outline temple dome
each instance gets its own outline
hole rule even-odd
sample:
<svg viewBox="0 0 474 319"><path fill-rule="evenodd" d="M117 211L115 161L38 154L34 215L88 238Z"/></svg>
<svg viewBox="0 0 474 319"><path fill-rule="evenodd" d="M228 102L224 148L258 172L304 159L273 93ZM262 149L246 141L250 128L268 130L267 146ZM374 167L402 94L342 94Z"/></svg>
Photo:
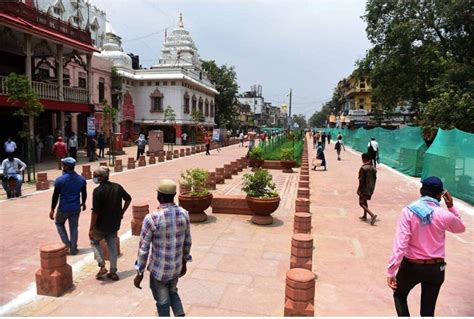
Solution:
<svg viewBox="0 0 474 319"><path fill-rule="evenodd" d="M104 44L101 53L98 55L112 62L114 66L132 69L132 60L130 56L123 52L121 39L114 31L111 26L109 22L106 23L106 31Z"/></svg>

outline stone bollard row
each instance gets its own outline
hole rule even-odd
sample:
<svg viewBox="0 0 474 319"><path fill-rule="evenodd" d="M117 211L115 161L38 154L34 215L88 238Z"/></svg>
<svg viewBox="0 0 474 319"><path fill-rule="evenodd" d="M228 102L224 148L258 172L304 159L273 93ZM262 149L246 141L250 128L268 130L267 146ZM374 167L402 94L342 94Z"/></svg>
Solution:
<svg viewBox="0 0 474 319"><path fill-rule="evenodd" d="M149 162L150 166L152 164L156 164L156 160L155 155L151 154L150 154L149 158Z"/></svg>
<svg viewBox="0 0 474 319"><path fill-rule="evenodd" d="M297 198L305 198L309 199L310 197L310 192L309 188L298 188L297 193Z"/></svg>
<svg viewBox="0 0 474 319"><path fill-rule="evenodd" d="M299 180L302 181L309 181L309 175L300 175L300 176Z"/></svg>
<svg viewBox="0 0 474 319"><path fill-rule="evenodd" d="M317 276L309 270L299 268L289 269L286 275L285 299L284 312L284 316L314 316L315 281Z"/></svg>
<svg viewBox="0 0 474 319"><path fill-rule="evenodd" d="M196 149L193 145L193 147L191 147L191 154L196 154Z"/></svg>
<svg viewBox="0 0 474 319"><path fill-rule="evenodd" d="M298 187L301 188L309 188L309 181L302 181L300 180L298 184Z"/></svg>
<svg viewBox="0 0 474 319"><path fill-rule="evenodd" d="M110 260L110 255L108 246L104 238L99 243L100 247L102 251L104 260ZM120 238L118 235L116 241L116 246L117 256L118 258L121 254L120 245Z"/></svg>
<svg viewBox="0 0 474 319"><path fill-rule="evenodd" d="M47 173L37 173L37 177L36 188L37 191L41 190L45 190L49 189L49 182L47 178Z"/></svg>
<svg viewBox="0 0 474 319"><path fill-rule="evenodd" d="M210 190L216 190L216 173L214 172L209 172L208 180L207 181L207 185Z"/></svg>
<svg viewBox="0 0 474 319"><path fill-rule="evenodd" d="M245 157L243 157L241 158L243 166L244 169L248 167L248 159Z"/></svg>
<svg viewBox="0 0 474 319"><path fill-rule="evenodd" d="M82 167L82 171L81 175L87 180L92 178L91 168L90 165L83 165Z"/></svg>
<svg viewBox="0 0 474 319"><path fill-rule="evenodd" d="M296 233L298 234L293 234L292 239L291 251L290 268L302 268L312 270L312 262L313 244L313 240L312 235L308 234Z"/></svg>
<svg viewBox="0 0 474 319"><path fill-rule="evenodd" d="M141 231L143 220L145 217L149 212L149 205L147 204L136 204L132 206L132 216L131 227L132 235L137 236L139 236Z"/></svg>
<svg viewBox="0 0 474 319"><path fill-rule="evenodd" d="M180 155L180 157L184 157L185 155L185 149L180 149L179 157Z"/></svg>
<svg viewBox="0 0 474 319"><path fill-rule="evenodd" d="M135 169L135 161L133 157L128 157L127 165L127 169Z"/></svg>
<svg viewBox="0 0 474 319"><path fill-rule="evenodd" d="M40 247L41 268L37 270L35 274L37 293L39 295L58 297L73 287L73 279L71 266L67 264L67 249L65 245L61 243L62 244L51 244Z"/></svg>
<svg viewBox="0 0 474 319"><path fill-rule="evenodd" d="M231 165L232 175L238 175L238 165L236 161L231 161Z"/></svg>
<svg viewBox="0 0 474 319"><path fill-rule="evenodd" d="M122 160L120 159L116 159L115 161L114 172L121 172L123 171Z"/></svg>
<svg viewBox="0 0 474 319"><path fill-rule="evenodd" d="M227 179L231 179L232 177L232 166L229 164L225 164L224 167L224 178Z"/></svg>
<svg viewBox="0 0 474 319"><path fill-rule="evenodd" d="M219 184L224 184L225 182L224 172L224 168L216 168L216 183Z"/></svg>
<svg viewBox="0 0 474 319"><path fill-rule="evenodd" d="M143 167L146 166L146 159L145 155L141 155L139 156L138 165L139 167Z"/></svg>
<svg viewBox="0 0 474 319"><path fill-rule="evenodd" d="M167 160L171 160L173 159L173 155L172 151L166 151L166 160L169 161Z"/></svg>
<svg viewBox="0 0 474 319"><path fill-rule="evenodd" d="M186 148L186 154L185 152L186 156L192 155L191 154L191 148Z"/></svg>
<svg viewBox="0 0 474 319"><path fill-rule="evenodd" d="M179 158L179 150L174 150L173 153L173 158Z"/></svg>
<svg viewBox="0 0 474 319"><path fill-rule="evenodd" d="M295 212L294 219L294 231L295 235L296 233L311 234L311 213Z"/></svg>

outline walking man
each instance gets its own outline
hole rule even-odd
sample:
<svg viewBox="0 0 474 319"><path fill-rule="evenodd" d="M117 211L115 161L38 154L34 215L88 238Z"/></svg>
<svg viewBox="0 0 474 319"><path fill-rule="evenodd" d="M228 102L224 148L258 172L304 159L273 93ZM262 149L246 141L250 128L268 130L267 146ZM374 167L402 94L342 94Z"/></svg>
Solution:
<svg viewBox="0 0 474 319"><path fill-rule="evenodd" d="M240 144L239 147L244 147L244 134L242 130L239 135Z"/></svg>
<svg viewBox="0 0 474 319"><path fill-rule="evenodd" d="M78 224L81 208L83 212L86 208L86 204L87 195L86 182L84 178L76 173L74 169L76 162L72 157L68 157L61 160L63 168L63 175L57 178L54 183L54 192L52 198L51 210L49 216L51 220L55 220L55 222L60 238L69 250L71 255L76 255L78 252L77 246L78 234ZM70 239L65 228L65 221L69 221ZM59 199L59 206L55 217L55 210ZM80 194L81 196L81 205L80 202Z"/></svg>
<svg viewBox="0 0 474 319"><path fill-rule="evenodd" d="M335 149L337 153L337 160L341 160L340 156L341 150L342 149L344 149L345 152L344 142L343 144L342 138L343 137L339 138L338 138L335 144Z"/></svg>
<svg viewBox="0 0 474 319"><path fill-rule="evenodd" d="M66 145L63 141L63 138L58 136L57 141L53 146L52 154L55 156L57 161L58 169L61 170L61 161L66 157L68 153L67 150Z"/></svg>
<svg viewBox="0 0 474 319"><path fill-rule="evenodd" d="M140 134L139 137L136 142L137 144L137 154L136 161L138 161L139 157L145 153L145 147L147 140L146 142L145 136L144 134Z"/></svg>
<svg viewBox="0 0 474 319"><path fill-rule="evenodd" d="M141 289L140 285L148 261L148 269L150 273L150 285L159 316L170 316L170 306L173 311L174 316L184 316L184 310L177 290L178 279L186 273L186 263L192 260L190 253L191 245L190 222L188 212L173 202L176 194L176 183L171 180L165 179L160 182L157 192L157 198L160 204L158 210L146 216L143 222L137 260L135 266L138 273L134 280L135 287ZM152 246L152 255L148 258L150 246Z"/></svg>
<svg viewBox="0 0 474 319"><path fill-rule="evenodd" d="M321 135L321 141L323 149L325 149L326 143L326 136L327 138L326 132L323 131Z"/></svg>
<svg viewBox="0 0 474 319"><path fill-rule="evenodd" d="M78 142L77 137L73 131L70 136L68 141L69 153L70 156L77 161L77 154Z"/></svg>
<svg viewBox="0 0 474 319"><path fill-rule="evenodd" d="M120 228L121 221L132 200L131 196L125 191L121 185L109 181L109 169L106 167L100 167L93 171L93 182L100 185L94 189L93 196L92 213L89 233L89 237L97 261L100 268L96 276L97 280L107 273L107 277L115 281L119 280L117 273L117 233ZM108 246L110 265L110 272L106 269L103 252L99 244L104 238ZM122 207L122 201L124 201L124 205Z"/></svg>
<svg viewBox="0 0 474 319"><path fill-rule="evenodd" d="M359 181L359 185L357 190L357 194L359 197L359 204L364 210L363 216L360 217L361 220L366 221L367 219L367 212L371 217L371 225L374 225L377 217L374 213L369 210L368 205L368 200L370 200L374 192L376 181L377 170L372 166L370 156L366 153L362 153L362 160L363 164L359 170L359 175L358 177Z"/></svg>
<svg viewBox="0 0 474 319"><path fill-rule="evenodd" d="M104 134L101 131L98 136L98 143L99 153L98 157L101 158L105 158L104 154L105 152L105 146L106 142Z"/></svg>
<svg viewBox="0 0 474 319"><path fill-rule="evenodd" d="M431 176L422 181L422 186L420 190L421 198L410 204L402 210L400 218L398 222L394 244L387 271L387 284L394 291L393 295L396 309L398 316L410 316L407 302L407 298L412 288L421 282L421 295L420 316L434 316L436 303L439 292L445 278L445 246L446 230L455 233L461 233L465 231L465 226L457 210L454 206L452 197L448 192L443 190L443 182L437 177ZM440 207L441 198L443 198L448 209Z"/></svg>
<svg viewBox="0 0 474 319"><path fill-rule="evenodd" d="M378 152L379 146L377 142L374 137L372 137L368 144L368 154L369 154L374 167L376 167L377 163L378 156Z"/></svg>
<svg viewBox="0 0 474 319"><path fill-rule="evenodd" d="M187 145L187 138L188 136L186 132L183 132L181 136L182 141L182 145Z"/></svg>
<svg viewBox="0 0 474 319"><path fill-rule="evenodd" d="M210 155L210 138L208 133L205 133L204 138L205 145L206 149L206 154L204 155Z"/></svg>

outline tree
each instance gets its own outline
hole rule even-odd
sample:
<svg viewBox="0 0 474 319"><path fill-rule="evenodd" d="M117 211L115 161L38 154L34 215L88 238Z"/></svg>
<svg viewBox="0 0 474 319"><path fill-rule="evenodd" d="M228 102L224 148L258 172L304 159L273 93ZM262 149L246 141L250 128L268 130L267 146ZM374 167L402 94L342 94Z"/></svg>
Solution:
<svg viewBox="0 0 474 319"><path fill-rule="evenodd" d="M474 124L467 127L463 121L469 110L465 103L473 99L474 83L472 79L474 55L473 15L470 1L398 1L368 0L366 7L366 12L363 18L367 23L367 35L373 46L362 60L358 61L356 73L370 76L373 93L373 101L386 111L390 111L403 103L408 103L413 111L420 115L420 123L426 127L461 127L474 132ZM445 107L447 102L451 104L450 112L459 113L459 116L447 116L447 120L438 112Z"/></svg>
<svg viewBox="0 0 474 319"><path fill-rule="evenodd" d="M331 100L327 102L322 106L320 111L316 111L310 118L308 122L310 127L314 128L315 127L319 127L319 128L327 126L327 119L331 113L336 114L342 111L344 103L343 95L339 87L340 86L336 86L333 93Z"/></svg>
<svg viewBox="0 0 474 319"><path fill-rule="evenodd" d="M196 111L192 111L190 115L196 131L195 133L195 137L194 141L196 141L197 135L197 129L198 125L204 121L204 117L202 113L200 111L194 110Z"/></svg>
<svg viewBox="0 0 474 319"><path fill-rule="evenodd" d="M215 98L215 119L218 126L221 127L226 126L228 129L234 123L237 116L238 116L238 112L235 106L237 101L237 96L239 87L237 83L237 78L234 66L223 65L219 67L214 60L210 61L203 61L202 67L208 74L210 81L215 85L216 89L219 93Z"/></svg>
<svg viewBox="0 0 474 319"><path fill-rule="evenodd" d="M294 114L292 118L293 118L293 123L297 123L299 127L299 128L303 129L307 127L307 123L305 115L301 114Z"/></svg>
<svg viewBox="0 0 474 319"><path fill-rule="evenodd" d="M110 126L114 123L117 117L118 111L118 109L109 105L107 100L105 98L101 103L103 107L103 113L102 126L101 128L102 130L108 138L110 138L109 133Z"/></svg>
<svg viewBox="0 0 474 319"><path fill-rule="evenodd" d="M174 123L176 118L176 114L172 107L168 105L165 110L164 113L164 122ZM169 136L169 140L171 141L172 140L171 136ZM171 148L172 150L172 145L175 143L171 143Z"/></svg>
<svg viewBox="0 0 474 319"><path fill-rule="evenodd" d="M330 109L327 105L323 105L320 111L316 111L310 118L308 121L310 127L313 128L318 128L325 127L327 123L326 122L328 117L330 113Z"/></svg>
<svg viewBox="0 0 474 319"><path fill-rule="evenodd" d="M6 80L6 86L9 97L8 100L12 104L20 107L18 110L14 112L14 115L23 118L23 122L24 130L18 134L24 141L26 146L26 157L28 180L30 181L35 179L34 172L35 155L34 146L34 118L39 116L44 110L37 94L32 88L30 80L24 75L19 75L14 73L10 73Z"/></svg>

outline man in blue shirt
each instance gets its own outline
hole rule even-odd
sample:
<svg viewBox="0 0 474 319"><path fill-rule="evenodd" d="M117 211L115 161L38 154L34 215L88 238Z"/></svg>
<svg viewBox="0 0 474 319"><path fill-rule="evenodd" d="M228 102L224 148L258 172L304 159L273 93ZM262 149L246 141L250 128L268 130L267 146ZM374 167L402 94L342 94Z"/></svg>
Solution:
<svg viewBox="0 0 474 319"><path fill-rule="evenodd" d="M64 174L56 179L54 185L54 191L52 199L51 211L49 216L51 220L54 220L59 234L62 241L69 249L71 255L76 255L78 252L77 246L78 234L78 223L81 207L83 211L87 208L85 204L87 197L86 182L84 178L76 173L74 170L76 162L72 157L67 157L61 160ZM65 228L65 222L69 220L70 240ZM59 199L59 206L55 217L55 209ZM82 198L80 205L80 193Z"/></svg>

